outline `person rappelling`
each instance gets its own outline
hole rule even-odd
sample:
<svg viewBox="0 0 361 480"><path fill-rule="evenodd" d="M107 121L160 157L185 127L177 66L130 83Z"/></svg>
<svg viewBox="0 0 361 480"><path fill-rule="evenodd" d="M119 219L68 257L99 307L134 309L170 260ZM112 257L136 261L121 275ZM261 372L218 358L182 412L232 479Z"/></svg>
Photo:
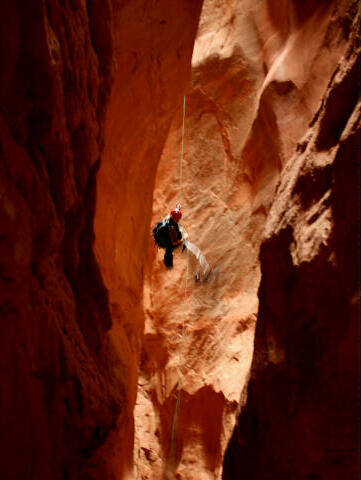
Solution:
<svg viewBox="0 0 361 480"><path fill-rule="evenodd" d="M153 236L156 243L159 247L165 249L164 258L164 265L169 269L173 268L173 251L180 246L183 245L182 252L185 248L185 244L184 242L187 236L185 230L178 223L182 216L181 206L179 203L176 208L171 211L166 217L153 228Z"/></svg>
<svg viewBox="0 0 361 480"><path fill-rule="evenodd" d="M197 261L199 266L195 274L196 281L203 281L208 279L212 271L212 269L199 248L188 240L188 235L184 227L179 224L179 222L182 217L181 205L179 203L176 208L172 210L163 220L157 223L152 232L154 240L158 247L165 249L164 258L164 265L169 269L173 269L173 251L181 246L182 246L182 252L186 249L193 254ZM218 270L214 271L217 275Z"/></svg>
<svg viewBox="0 0 361 480"><path fill-rule="evenodd" d="M182 252L187 248L187 253L191 252L197 260L199 268L195 271L195 277L196 281L203 281L210 278L211 273L213 273L212 277L216 278L218 274L218 268L212 269L199 248L188 240L188 235L183 227L179 225L179 221L182 217L181 205L178 203L175 209L170 212L164 219L156 224L152 231L153 237L158 247L165 249L164 258L164 264L168 270L173 268L173 251L182 245ZM184 149L184 134L185 112L185 95L183 101L182 145L181 149L179 183L180 183L179 192L179 198L181 198L182 186L182 165Z"/></svg>

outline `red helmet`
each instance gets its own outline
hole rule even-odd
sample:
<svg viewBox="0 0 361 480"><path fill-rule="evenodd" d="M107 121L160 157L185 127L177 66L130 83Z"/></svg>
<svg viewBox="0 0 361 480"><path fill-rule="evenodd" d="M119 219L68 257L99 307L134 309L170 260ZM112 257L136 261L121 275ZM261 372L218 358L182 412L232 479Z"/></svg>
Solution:
<svg viewBox="0 0 361 480"><path fill-rule="evenodd" d="M170 212L170 215L173 220L177 223L181 219L182 215L180 208L176 208Z"/></svg>

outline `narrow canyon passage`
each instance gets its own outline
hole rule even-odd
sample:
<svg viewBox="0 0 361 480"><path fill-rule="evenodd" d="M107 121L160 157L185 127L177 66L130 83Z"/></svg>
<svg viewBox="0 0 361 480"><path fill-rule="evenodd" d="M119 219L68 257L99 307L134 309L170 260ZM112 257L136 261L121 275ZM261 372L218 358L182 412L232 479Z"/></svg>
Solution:
<svg viewBox="0 0 361 480"><path fill-rule="evenodd" d="M6 480L327 480L358 478L359 276L359 143L360 122L359 83L359 14L357 1L235 0L33 0L3 0L0 4L0 331L0 478ZM206 282L194 281L195 262L190 260L184 317L186 253L176 252L172 271L164 269L163 252L155 247L150 230L179 200L183 94L186 98L182 192L182 225L219 273ZM179 360L182 379L175 434L171 437L176 406ZM181 351L181 328L185 318L185 333Z"/></svg>
<svg viewBox="0 0 361 480"><path fill-rule="evenodd" d="M203 5L193 53L191 86L187 92L184 141L185 149L182 178L182 221L190 237L202 249L211 265L220 269L218 277L202 284L194 280L197 264L191 262L187 291L184 342L181 338L184 288L187 258L185 253L176 255L174 271L166 271L162 262L163 254L150 239L144 298L145 326L142 358L135 413L136 431L135 454L137 478L162 479L166 462L176 461L172 473L183 479L221 479L225 451L232 434L238 413L245 407L247 386L253 354L254 331L258 312L258 289L261 276L259 258L259 250L274 193L281 171L295 151L319 105L331 77L348 45L348 38L335 22L336 18L345 16L351 24L353 19L346 3L337 8L322 4L300 14L290 3L278 12L278 18L272 18L265 2L217 2L206 0ZM180 103L158 166L153 203L153 226L175 206L179 198L182 111ZM177 413L177 436L173 439L172 432L177 398L178 362L181 362L181 380L180 409ZM246 457L230 472L226 463L226 478L242 478L242 471L248 469ZM264 478L263 473L252 474L252 465L246 478ZM175 460L170 454L175 443L177 451Z"/></svg>

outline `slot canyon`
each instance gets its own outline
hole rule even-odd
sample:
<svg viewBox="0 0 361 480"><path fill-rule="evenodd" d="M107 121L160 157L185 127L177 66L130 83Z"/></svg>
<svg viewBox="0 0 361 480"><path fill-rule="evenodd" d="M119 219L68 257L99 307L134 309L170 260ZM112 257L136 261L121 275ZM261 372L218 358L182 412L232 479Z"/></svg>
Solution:
<svg viewBox="0 0 361 480"><path fill-rule="evenodd" d="M360 13L358 0L177 0L4 0L0 1L0 480L354 480L360 477L359 385L360 369L359 290L360 188ZM213 268L209 278L198 282L196 260L180 247L174 251L174 267L167 270L152 236L152 227L181 201L182 225Z"/></svg>

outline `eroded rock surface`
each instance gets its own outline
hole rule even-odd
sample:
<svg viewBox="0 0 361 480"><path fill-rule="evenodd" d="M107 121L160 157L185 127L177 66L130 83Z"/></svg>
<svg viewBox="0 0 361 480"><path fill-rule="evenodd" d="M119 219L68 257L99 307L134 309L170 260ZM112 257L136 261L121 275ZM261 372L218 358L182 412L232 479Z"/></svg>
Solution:
<svg viewBox="0 0 361 480"><path fill-rule="evenodd" d="M173 111L189 74L191 55L201 1L161 2L86 1L81 0L16 2L5 0L0 3L0 50L1 66L0 89L0 309L1 321L0 344L1 382L0 405L0 478L5 479L121 479L132 466L133 422L132 412L136 391L136 377L142 321L140 314L143 252L149 227L153 182L156 167ZM97 194L96 216L96 258L94 252L94 220ZM100 166L99 188L96 192L96 177Z"/></svg>
<svg viewBox="0 0 361 480"><path fill-rule="evenodd" d="M267 221L260 257L262 274L259 295L260 302L251 379L246 407L240 416L225 458L224 479L246 478L251 479L320 479L359 478L359 279L359 167L361 108L359 100L360 65L359 19L356 15L348 51L338 65L308 132L283 171Z"/></svg>
<svg viewBox="0 0 361 480"><path fill-rule="evenodd" d="M295 2L264 2L259 1L227 2L206 1L203 6L192 62L192 85L187 95L185 127L185 150L181 199L184 211L183 222L192 240L203 250L210 263L221 270L216 281L199 284L192 279L195 267L191 262L187 293L185 336L181 352L182 386L176 443L171 434L177 395L178 367L183 311L186 254L176 256L174 270L168 273L162 264L162 255L150 241L145 300L146 320L140 382L136 412L138 435L135 454L140 478L159 479L169 463L168 478L193 479L221 479L224 452L233 429L236 415L244 400L242 392L247 381L252 356L255 321L258 308L257 292L260 276L258 255L265 222L280 172L295 151L297 143L305 133L340 58L345 51L350 30L357 6L356 2L306 2L301 10ZM153 224L173 207L179 198L179 160L181 149L182 106L181 102L159 164L154 199ZM230 478L241 477L242 467L238 465Z"/></svg>
<svg viewBox="0 0 361 480"><path fill-rule="evenodd" d="M176 461L169 474L184 480L220 478L224 451L234 423L251 363L260 271L257 258L265 220L278 177L316 110L322 94L347 42L357 2L290 2L252 0L205 2L193 62L193 83L188 92L183 183L184 222L191 237L221 271L213 283L196 284L189 275L186 332L181 361L182 389L175 444L170 442L174 411L183 298L185 256L176 258L174 272L164 272L161 261L149 239L152 196L157 164L163 150L156 186L152 222L164 215L177 199L182 94L188 81L192 49L202 1L40 0L31 1L0 1L0 325L0 477L5 479L68 480L88 479L161 478L173 447ZM316 152L334 152L333 168L317 184L320 188L338 173L352 183L352 170L344 169L341 159L355 148L354 122L338 122L339 116L319 115ZM330 262L333 278L338 264L352 265L352 249L345 250L344 231L353 239L352 219L338 209L354 203L339 186L332 190L332 212L337 218L337 229L328 231L327 204L324 238L331 234L339 248ZM142 291L145 265L147 276L145 295L146 322L137 410L136 469L133 476L133 416L143 325ZM303 235L308 230L288 219L297 239L291 264L305 258L313 265L312 248L304 247ZM342 349L353 332L333 321L342 344L335 341L339 368L353 375ZM331 93L325 111L340 111L343 95ZM313 207L307 168L301 190ZM355 281L343 274L343 298L353 290ZM291 362L303 386L303 370ZM312 151L312 139L298 148ZM353 396L346 393L352 416ZM348 382L336 371L343 389ZM330 142L329 129L340 144ZM347 104L346 118L354 105Z"/></svg>
<svg viewBox="0 0 361 480"><path fill-rule="evenodd" d="M92 254L92 220L94 209L94 181L99 159L103 134L101 122L109 89L110 73L105 64L101 65L96 52L108 38L93 39L92 29L97 28L98 22L110 20L107 6L99 4L93 13L88 12L83 2L19 2L3 1L1 5L1 82L0 86L1 184L1 331L0 340L1 382L0 407L2 411L0 429L1 441L0 476L5 479L35 478L40 479L77 478L91 454L104 440L121 408L121 393L114 391L115 384L108 381L109 370L99 356L103 336L111 324L107 295Z"/></svg>
<svg viewBox="0 0 361 480"><path fill-rule="evenodd" d="M97 179L97 200L94 226L95 230L95 253L108 294L112 324L106 348L115 360L121 384L125 386L123 414L118 418L117 427L104 451L98 451L99 461L103 461L104 454L108 457L114 472L120 469L118 457L122 462L125 456L130 466L133 462L134 426L133 412L137 389L138 372L144 323L142 298L143 292L144 266L149 236L152 196L157 167L175 109L189 80L192 51L201 7L201 1L170 2L166 0L147 2L140 0L122 5L116 15L114 58L116 72L107 110L105 126L104 151Z"/></svg>

